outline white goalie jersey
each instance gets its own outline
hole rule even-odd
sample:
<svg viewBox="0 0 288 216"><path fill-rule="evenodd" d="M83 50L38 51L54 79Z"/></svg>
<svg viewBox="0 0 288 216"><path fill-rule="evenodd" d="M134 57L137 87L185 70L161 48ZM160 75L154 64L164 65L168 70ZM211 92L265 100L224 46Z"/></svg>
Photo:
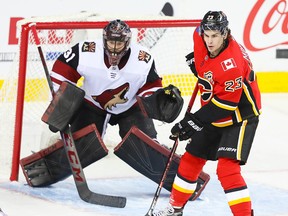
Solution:
<svg viewBox="0 0 288 216"><path fill-rule="evenodd" d="M127 110L136 103L136 95L142 95L148 92L153 92L162 86L161 80L157 74L154 63L154 59L148 52L146 48L136 44L131 44L130 48L123 63L118 66L108 66L105 63L105 56L102 40L97 40L93 41L83 41L77 44L63 54L59 56L54 65L52 70L51 77L55 90L57 90L62 82L65 81L76 83L80 77L84 77L83 85L82 87L86 94L85 99L99 108L113 114L118 114Z"/></svg>

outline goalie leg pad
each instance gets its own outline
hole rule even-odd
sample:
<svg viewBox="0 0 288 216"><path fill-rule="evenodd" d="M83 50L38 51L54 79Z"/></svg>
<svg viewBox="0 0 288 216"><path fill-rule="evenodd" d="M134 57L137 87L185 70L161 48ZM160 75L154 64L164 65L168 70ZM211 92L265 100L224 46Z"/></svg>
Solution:
<svg viewBox="0 0 288 216"><path fill-rule="evenodd" d="M114 152L117 156L137 171L150 179L158 184L160 183L163 173L165 169L168 158L170 154L170 150L153 140L148 136L136 127L132 127L127 134L119 144L115 147ZM175 175L176 175L180 159L179 155L175 154L172 161L171 166L169 170L163 186L166 190L171 191Z"/></svg>
<svg viewBox="0 0 288 216"><path fill-rule="evenodd" d="M50 185L62 180L68 177L72 174L69 162L64 149L62 139L57 142L49 147L31 155L20 160L20 164L28 184L33 187L41 187ZM76 148L81 162L82 167L84 168L106 156L108 154L108 150L104 144L95 124L92 124L72 134L75 141Z"/></svg>
<svg viewBox="0 0 288 216"><path fill-rule="evenodd" d="M58 130L60 131L64 131L67 126L71 121L74 115L79 108L83 101L85 93L84 90L83 90L72 84L68 82L63 82L60 87L59 89L54 96L53 99L44 113L41 119L41 120L54 128L55 128L54 131Z"/></svg>
<svg viewBox="0 0 288 216"><path fill-rule="evenodd" d="M121 159L137 171L151 180L158 184L160 183L163 173L166 167L167 162L170 155L170 150L166 147L161 145L152 139L136 127L132 127L127 134L123 139L114 149L114 153ZM172 162L166 178L164 182L163 186L166 190L171 191L175 176L177 172L180 160L180 155L174 154ZM192 195L189 200L193 201L198 198L206 186L210 179L210 175L202 171L199 176L197 182L197 187L195 191Z"/></svg>

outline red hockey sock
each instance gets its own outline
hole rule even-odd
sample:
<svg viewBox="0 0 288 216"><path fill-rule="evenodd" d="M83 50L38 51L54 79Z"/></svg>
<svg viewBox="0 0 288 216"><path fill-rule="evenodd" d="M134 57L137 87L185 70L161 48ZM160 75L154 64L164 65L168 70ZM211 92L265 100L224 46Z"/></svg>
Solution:
<svg viewBox="0 0 288 216"><path fill-rule="evenodd" d="M234 216L251 216L251 201L248 189L246 184L241 174L241 170L240 166L238 162L234 160L226 158L219 158L218 163L217 172L218 178L224 190L231 210Z"/></svg>
<svg viewBox="0 0 288 216"><path fill-rule="evenodd" d="M170 204L173 206L180 207L184 206L195 190L197 185L197 180L199 175L202 170L202 169L206 162L206 160L193 156L190 154L186 152L181 158L180 164L179 165L177 174L174 180L173 187L171 193L170 200Z"/></svg>
<svg viewBox="0 0 288 216"><path fill-rule="evenodd" d="M234 216L250 216L252 215L251 204L251 200L250 202L246 202L237 204L236 205L230 206L232 212Z"/></svg>

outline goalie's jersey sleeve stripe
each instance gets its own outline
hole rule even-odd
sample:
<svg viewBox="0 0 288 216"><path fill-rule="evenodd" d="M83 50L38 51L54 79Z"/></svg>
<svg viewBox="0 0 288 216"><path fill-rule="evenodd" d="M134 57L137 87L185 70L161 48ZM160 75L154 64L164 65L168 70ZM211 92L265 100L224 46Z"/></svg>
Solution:
<svg viewBox="0 0 288 216"><path fill-rule="evenodd" d="M56 92L59 88L62 82L62 81L59 80L54 78L55 77L51 77L51 78L53 85L53 90Z"/></svg>
<svg viewBox="0 0 288 216"><path fill-rule="evenodd" d="M50 74L52 82L53 82L54 91L57 91L59 87L63 81L68 81L72 83L76 84L77 82L81 77L81 75L76 71L79 61L79 44L76 44L69 50L61 54L57 59L53 65L51 74Z"/></svg>
<svg viewBox="0 0 288 216"><path fill-rule="evenodd" d="M149 88L145 90L144 90L137 95L140 96L142 97L143 95L144 97L152 94L156 91L162 87L152 87L154 88Z"/></svg>
<svg viewBox="0 0 288 216"><path fill-rule="evenodd" d="M190 182L182 180L178 175L176 175L174 180L173 187L175 189L181 192L191 194L189 193L194 193L197 183L198 182Z"/></svg>
<svg viewBox="0 0 288 216"><path fill-rule="evenodd" d="M80 56L79 49L79 43L78 43L75 45L70 49L65 52L59 56L57 60L61 61L64 65L65 64L71 68L77 73L77 68L79 64L79 54ZM65 68L64 69L65 71Z"/></svg>
<svg viewBox="0 0 288 216"><path fill-rule="evenodd" d="M141 87L137 93L138 96L144 96L144 97L152 94L160 88L162 87L162 80L157 73L155 66L155 63L154 60L149 71L145 85Z"/></svg>
<svg viewBox="0 0 288 216"><path fill-rule="evenodd" d="M62 61L63 60L58 59L53 66L52 71L57 71L57 74L60 75L65 78L65 79L70 81L74 83L78 83L77 82L81 77L81 76L74 68ZM53 73L52 76L55 75L55 73Z"/></svg>
<svg viewBox="0 0 288 216"><path fill-rule="evenodd" d="M50 73L52 74L50 74L53 85L53 88L55 92L58 90L62 82L66 81L70 82L74 84L77 84L73 82L72 82L64 77L60 75L53 72Z"/></svg>

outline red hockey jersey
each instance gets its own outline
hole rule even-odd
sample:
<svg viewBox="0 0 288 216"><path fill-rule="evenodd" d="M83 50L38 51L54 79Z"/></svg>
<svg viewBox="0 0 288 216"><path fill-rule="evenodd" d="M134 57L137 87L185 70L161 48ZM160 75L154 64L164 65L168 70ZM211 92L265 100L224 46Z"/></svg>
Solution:
<svg viewBox="0 0 288 216"><path fill-rule="evenodd" d="M258 86L255 72L253 70L252 64L248 55L243 46L237 43L232 36L228 38L228 45L219 55L214 58L210 58L204 41L196 28L193 36L194 42L194 50L195 66L198 73L198 83L201 95L201 109L194 114L205 123L211 123L216 126L223 127L231 125L235 122L240 122L250 117L257 116L261 113L261 98Z"/></svg>

